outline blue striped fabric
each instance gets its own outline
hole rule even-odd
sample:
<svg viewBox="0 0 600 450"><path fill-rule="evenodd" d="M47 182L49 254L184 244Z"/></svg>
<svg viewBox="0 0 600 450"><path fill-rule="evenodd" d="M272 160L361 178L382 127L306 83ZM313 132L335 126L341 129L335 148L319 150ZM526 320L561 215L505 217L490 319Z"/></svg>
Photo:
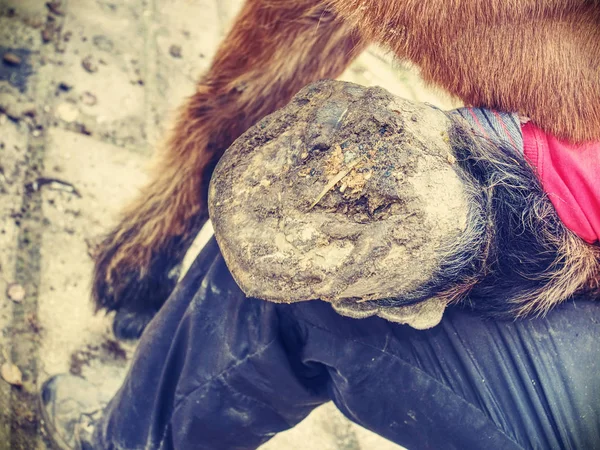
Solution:
<svg viewBox="0 0 600 450"><path fill-rule="evenodd" d="M474 132L493 141L502 141L509 144L519 152L523 153L523 139L519 117L517 114L500 112L482 108L463 107L452 111L451 113L459 115L470 124Z"/></svg>

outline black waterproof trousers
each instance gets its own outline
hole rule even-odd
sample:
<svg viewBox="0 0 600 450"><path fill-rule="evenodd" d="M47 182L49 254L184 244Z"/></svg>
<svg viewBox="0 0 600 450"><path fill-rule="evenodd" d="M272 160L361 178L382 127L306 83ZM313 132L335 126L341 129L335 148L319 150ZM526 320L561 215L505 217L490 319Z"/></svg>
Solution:
<svg viewBox="0 0 600 450"><path fill-rule="evenodd" d="M109 406L95 433L96 446L103 449L254 449L275 434L300 422L313 408L331 399L349 419L411 450L416 449L600 449L600 303L584 300L569 301L543 318L513 322L490 321L458 308L448 310L441 324L431 330L419 331L378 318L356 320L338 315L326 302L314 301L291 304L276 304L246 297L234 282L213 239L203 250L182 282L144 333L126 381Z"/></svg>

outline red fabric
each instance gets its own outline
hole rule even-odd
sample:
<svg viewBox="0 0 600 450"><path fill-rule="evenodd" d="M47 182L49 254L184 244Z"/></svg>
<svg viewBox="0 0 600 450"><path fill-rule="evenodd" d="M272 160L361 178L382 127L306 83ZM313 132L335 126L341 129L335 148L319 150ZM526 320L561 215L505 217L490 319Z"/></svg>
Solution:
<svg viewBox="0 0 600 450"><path fill-rule="evenodd" d="M525 158L536 168L544 189L564 224L570 229L587 242L592 243L600 241L600 141L574 145L559 140L529 122L522 126Z"/></svg>

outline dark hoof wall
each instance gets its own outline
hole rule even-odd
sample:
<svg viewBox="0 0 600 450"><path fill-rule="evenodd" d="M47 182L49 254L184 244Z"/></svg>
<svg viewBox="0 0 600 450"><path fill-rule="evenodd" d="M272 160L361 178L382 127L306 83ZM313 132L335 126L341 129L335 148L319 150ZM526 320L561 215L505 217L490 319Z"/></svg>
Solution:
<svg viewBox="0 0 600 450"><path fill-rule="evenodd" d="M117 310L113 323L113 332L116 338L122 340L134 340L139 338L147 325L152 319L156 313L156 311L134 312L123 309L118 311Z"/></svg>

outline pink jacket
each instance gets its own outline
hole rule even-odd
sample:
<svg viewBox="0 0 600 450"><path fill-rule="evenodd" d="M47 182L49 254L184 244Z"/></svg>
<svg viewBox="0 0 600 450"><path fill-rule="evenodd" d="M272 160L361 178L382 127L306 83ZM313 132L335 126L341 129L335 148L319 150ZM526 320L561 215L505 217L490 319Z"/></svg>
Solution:
<svg viewBox="0 0 600 450"><path fill-rule="evenodd" d="M574 145L561 141L529 122L522 126L524 153L527 160L537 171L544 189L564 224L588 243L593 243L600 240L600 141Z"/></svg>

